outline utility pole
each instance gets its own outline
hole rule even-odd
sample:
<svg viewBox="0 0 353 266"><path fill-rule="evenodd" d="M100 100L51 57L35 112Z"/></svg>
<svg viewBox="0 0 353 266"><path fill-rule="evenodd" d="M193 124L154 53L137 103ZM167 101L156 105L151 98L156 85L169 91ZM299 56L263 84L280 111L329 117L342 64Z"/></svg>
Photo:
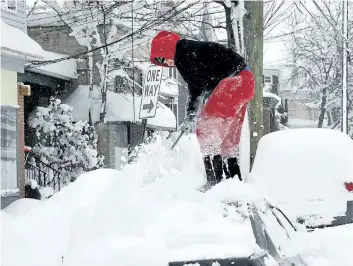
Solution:
<svg viewBox="0 0 353 266"><path fill-rule="evenodd" d="M348 0L344 0L343 3L343 31L342 29L343 35L342 42L343 48L342 57L343 55L342 66L342 123L341 128L344 133L348 134L348 118L347 109L348 93L347 83L348 61L348 9Z"/></svg>
<svg viewBox="0 0 353 266"><path fill-rule="evenodd" d="M250 68L255 78L255 95L250 104L249 113L250 141L250 168L252 168L256 153L258 143L263 134L263 1L252 1L245 1L245 8L248 12L244 17L244 35L246 51L246 58Z"/></svg>

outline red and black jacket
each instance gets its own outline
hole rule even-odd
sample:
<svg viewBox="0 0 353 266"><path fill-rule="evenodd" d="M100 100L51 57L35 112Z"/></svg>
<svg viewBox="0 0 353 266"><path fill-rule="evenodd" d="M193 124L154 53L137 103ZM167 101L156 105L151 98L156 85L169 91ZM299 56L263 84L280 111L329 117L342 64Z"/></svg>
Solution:
<svg viewBox="0 0 353 266"><path fill-rule="evenodd" d="M150 61L154 64L169 67L159 63L155 57L160 57L174 59L177 68L182 77L188 85L189 97L187 108L187 114L195 113L197 106L197 99L204 91L210 94L221 80L231 75L236 75L246 68L246 64L244 58L231 49L217 43L209 42L197 41L182 39L176 34L168 31L162 31L152 40Z"/></svg>

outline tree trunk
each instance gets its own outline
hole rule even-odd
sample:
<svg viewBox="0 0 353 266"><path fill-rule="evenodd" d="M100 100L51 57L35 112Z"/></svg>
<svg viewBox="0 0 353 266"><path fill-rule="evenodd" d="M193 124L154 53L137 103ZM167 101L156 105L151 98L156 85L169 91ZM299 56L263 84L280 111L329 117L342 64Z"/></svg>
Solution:
<svg viewBox="0 0 353 266"><path fill-rule="evenodd" d="M245 7L248 13L245 17L244 30L246 50L246 58L250 68L255 78L255 94L254 98L250 103L249 117L250 135L250 162L252 167L255 157L258 143L263 134L263 86L262 82L263 78L263 1L245 1Z"/></svg>
<svg viewBox="0 0 353 266"><path fill-rule="evenodd" d="M328 124L326 125L331 126L332 124L332 117L330 112L329 111L325 112L327 113Z"/></svg>
<svg viewBox="0 0 353 266"><path fill-rule="evenodd" d="M321 108L320 112L318 124L318 128L322 128L323 124L323 121L325 117L326 110L327 96L327 92L326 94L327 89L325 87L323 90L322 100L320 110Z"/></svg>
<svg viewBox="0 0 353 266"><path fill-rule="evenodd" d="M232 23L231 12L231 8L224 6L226 18L226 27L227 31L228 47L232 49L236 48L235 47L235 38Z"/></svg>

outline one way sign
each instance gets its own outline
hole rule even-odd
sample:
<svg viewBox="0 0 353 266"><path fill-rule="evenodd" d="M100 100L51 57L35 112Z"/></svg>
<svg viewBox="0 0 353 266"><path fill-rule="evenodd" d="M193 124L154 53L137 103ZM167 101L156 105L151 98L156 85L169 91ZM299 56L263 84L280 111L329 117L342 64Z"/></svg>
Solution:
<svg viewBox="0 0 353 266"><path fill-rule="evenodd" d="M142 119L153 118L156 114L158 98L161 84L162 76L162 68L155 66L151 66L148 71L145 77L142 92L141 104L140 109L139 118Z"/></svg>

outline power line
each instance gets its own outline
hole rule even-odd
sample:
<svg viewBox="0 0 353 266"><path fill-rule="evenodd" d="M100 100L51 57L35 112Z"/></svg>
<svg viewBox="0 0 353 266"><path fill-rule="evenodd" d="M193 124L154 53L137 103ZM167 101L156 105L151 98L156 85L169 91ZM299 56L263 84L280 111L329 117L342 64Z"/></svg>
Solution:
<svg viewBox="0 0 353 266"><path fill-rule="evenodd" d="M65 21L63 21L60 17L68 15L72 12L65 12L61 13L57 12L55 15L46 17L39 18L31 20L27 20L30 22L31 21L36 21L51 18L58 18L58 20L51 22L54 23L58 23L60 22L64 24L73 24L82 18L83 19L87 17L87 14L83 14L74 16L70 18L70 17L65 19ZM75 10L74 11L78 12L83 11L90 12L89 16L93 17L97 16L98 17L102 14L97 7L97 12L92 12L93 7L90 7L85 9ZM121 15L122 15L130 13L130 11L125 11L127 12L122 12L118 14ZM146 6L142 6L141 8L135 9L135 11L146 8ZM83 25L87 23L81 23L74 26L76 26ZM39 25L37 26L32 26L35 27L39 27L43 25ZM116 14L112 13L111 16L116 15L118 15Z"/></svg>
<svg viewBox="0 0 353 266"><path fill-rule="evenodd" d="M131 37L135 34L139 34L143 32L144 31L148 30L157 25L162 23L148 23L147 21L140 29L139 29L135 31L134 32L132 28L132 33L126 35L122 37L117 40L98 47L97 47L85 52L79 53L75 55L65 57L52 60L34 62L26 67L28 69L44 65L52 64L71 59L82 57L82 56L112 45L122 41ZM165 18L160 22L164 22L177 15L191 7L197 4L197 2L189 4L185 7L166 17L164 17L169 12L170 14L170 10L159 16ZM172 8L176 9L178 6L174 7Z"/></svg>
<svg viewBox="0 0 353 266"><path fill-rule="evenodd" d="M309 26L301 29L295 30L291 32L286 33L274 36L269 37L266 39L265 40L267 41L278 38L283 37L297 33L308 29L312 27Z"/></svg>
<svg viewBox="0 0 353 266"><path fill-rule="evenodd" d="M69 12L64 12L55 14L55 15L37 18L35 18L27 20L28 22L42 20L52 18L56 18L70 14L71 12L67 11ZM71 23L75 22L74 19L84 18L88 15L86 14L81 14L71 18L69 19L73 21ZM92 11L93 8L88 6L87 8L83 9L77 9L73 10L76 12L85 11ZM149 8L154 5L144 5L141 7L133 10L136 11L146 8ZM122 12L117 15L121 15L130 13L130 11L125 11L127 12ZM95 16L100 14L100 11L98 11L93 14L89 14ZM222 10L209 14L216 14L224 11L222 11ZM63 22L60 20L56 20L58 21L53 21L53 23L58 22ZM118 14L114 14L113 12L112 16ZM195 14L195 12L194 11L193 14L194 16ZM41 13L37 13L38 16ZM67 23L70 23L66 21L64 21ZM128 2L132 2L134 1L130 1ZM179 2L182 3L183 1ZM34 16L34 15L35 14L31 15ZM197 16L199 16L200 15L196 15ZM201 10L197 11L198 12Z"/></svg>
<svg viewBox="0 0 353 266"><path fill-rule="evenodd" d="M65 24L59 25L45 25L27 26L31 29L38 28L46 27L44 28L51 27L62 27L69 26L71 30L71 26L73 27L78 26L87 25L93 22L99 21L100 19L90 21L76 24L73 23L75 22L71 22L72 26L68 25L71 23L65 21L66 25ZM135 19L135 21L152 21L157 22L160 20L156 19L152 19L140 18L139 19ZM202 22L200 21L188 19L184 18L186 19L176 19L171 21L180 22L191 21ZM62 29L51 29L47 31L40 31L40 33L49 33L57 31L62 31ZM210 15L222 13L225 11L216 11L218 12L208 13L205 15ZM112 14L107 17L108 19L113 18L117 16L116 14ZM205 14L194 14L193 17L201 17ZM131 19L131 17L119 17L119 19ZM55 21L51 23L61 22L63 22L59 20Z"/></svg>

